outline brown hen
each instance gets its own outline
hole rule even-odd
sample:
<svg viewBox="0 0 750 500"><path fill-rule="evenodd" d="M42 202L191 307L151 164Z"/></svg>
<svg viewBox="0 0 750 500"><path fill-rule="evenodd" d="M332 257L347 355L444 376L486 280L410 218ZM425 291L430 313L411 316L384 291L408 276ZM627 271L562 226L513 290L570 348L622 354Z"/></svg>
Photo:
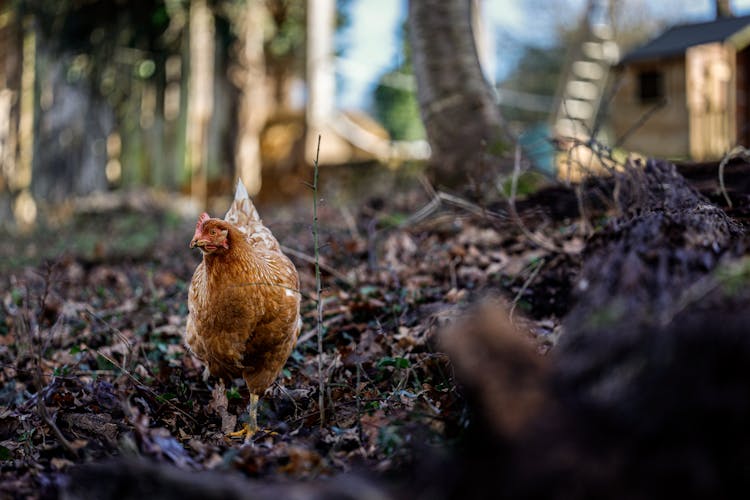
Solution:
<svg viewBox="0 0 750 500"><path fill-rule="evenodd" d="M235 198L224 219L211 218L205 212L200 216L190 247L197 247L203 252L203 260L195 270L189 290L186 341L190 349L205 365L210 375L229 381L242 376L250 392L248 408L249 420L242 429L231 436L248 438L258 430L257 413L259 398L274 381L291 353L300 331L301 321L299 314L300 305L299 278L295 267L281 250L278 242L269 229L264 226L241 181L237 185Z"/></svg>

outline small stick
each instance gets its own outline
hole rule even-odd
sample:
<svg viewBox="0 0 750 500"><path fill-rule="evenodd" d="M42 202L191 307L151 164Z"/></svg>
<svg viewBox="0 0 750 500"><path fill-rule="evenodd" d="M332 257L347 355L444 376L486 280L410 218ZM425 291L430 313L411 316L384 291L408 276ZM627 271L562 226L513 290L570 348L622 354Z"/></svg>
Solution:
<svg viewBox="0 0 750 500"><path fill-rule="evenodd" d="M543 239L538 237L526 228L516 209L515 202L518 178L520 174L521 151L518 145L515 150L514 169L511 181L511 191L508 198L509 212L513 221L514 221L525 237L538 246L543 249L553 253L560 253L561 249ZM498 190L502 193L502 189Z"/></svg>
<svg viewBox="0 0 750 500"><path fill-rule="evenodd" d="M118 329L114 327L107 321L95 312L91 306L87 305L83 310L93 318L101 322L105 326L113 333L124 343L126 347L126 351L123 356L122 366L128 366L128 354L132 352L132 344L128 338Z"/></svg>
<svg viewBox="0 0 750 500"><path fill-rule="evenodd" d="M59 443L72 455L77 455L77 450L73 444L64 436L52 418L49 414L48 409L44 403L41 393L37 399L37 410L40 416L45 423L52 431ZM41 383L41 375L35 377L37 383Z"/></svg>
<svg viewBox="0 0 750 500"><path fill-rule="evenodd" d="M356 362L356 383L355 390L356 404L357 420L358 436L361 447L364 440L364 435L361 418L362 418L361 404L360 383L362 369L361 362Z"/></svg>
<svg viewBox="0 0 750 500"><path fill-rule="evenodd" d="M146 392L151 396L158 400L159 395L149 387L144 385L140 380L112 358L99 350L94 350L95 353L103 358L117 368L133 382L137 388ZM164 399L159 401L162 402L197 425L199 423L192 416L181 409L167 399Z"/></svg>
<svg viewBox="0 0 750 500"><path fill-rule="evenodd" d="M523 294L537 276L545 263L545 259L541 259L534 269L529 277L524 283L521 288L516 295L512 303L509 313L509 318L512 323L513 320L513 315L517 304L520 300Z"/></svg>
<svg viewBox="0 0 750 500"><path fill-rule="evenodd" d="M31 325L31 312L29 308L30 299L27 299L26 306L26 317L30 346L32 350L36 347L34 362L33 378L37 389L37 399L36 401L37 411L40 417L53 433L62 447L72 455L76 455L77 451L75 447L63 434L52 418L44 401L44 393L50 384L45 384L42 369L43 353L47 343L43 344L40 330L41 318L46 306L46 302L49 295L52 266L47 263L46 273L44 279L44 288L43 293L39 299L39 305L40 311L35 324ZM30 293L28 287L26 293Z"/></svg>
<svg viewBox="0 0 750 500"><path fill-rule="evenodd" d="M718 174L720 190L729 208L734 207L726 189L724 178L724 172L726 164L732 159L739 157L743 157L747 161L749 154L748 150L741 146L737 146L722 159L719 165Z"/></svg>
<svg viewBox="0 0 750 500"><path fill-rule="evenodd" d="M350 287L354 288L354 282L342 273L332 267L318 261L317 265L324 271L330 274L337 279ZM282 245L280 246L283 252L296 257L311 264L316 264L315 256L314 258L298 250Z"/></svg>
<svg viewBox="0 0 750 500"><path fill-rule="evenodd" d="M320 427L322 430L325 420L325 383L323 377L323 332L322 328L323 316L322 288L319 246L318 192L319 156L321 137L319 134L318 139L316 155L314 163L313 194L313 226L315 277L316 281L317 319L316 324L318 355L318 371L319 393L318 404L320 411Z"/></svg>

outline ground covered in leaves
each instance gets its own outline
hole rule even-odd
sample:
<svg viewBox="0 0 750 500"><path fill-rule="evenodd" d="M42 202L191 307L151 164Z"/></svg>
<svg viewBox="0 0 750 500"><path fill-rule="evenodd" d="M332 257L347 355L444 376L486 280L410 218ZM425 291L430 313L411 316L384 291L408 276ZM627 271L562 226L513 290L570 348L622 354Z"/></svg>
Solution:
<svg viewBox="0 0 750 500"><path fill-rule="evenodd" d="M70 466L121 456L142 456L187 470L239 471L246 476L278 481L322 477L350 470L395 474L428 447L445 448L458 441L471 420L446 355L442 353L435 334L465 304L484 294L501 294L509 301L513 317L534 332L541 352L555 343L561 317L571 308L571 285L578 271L586 233L603 221L609 207L591 202L585 220L579 216L575 197L550 190L534 201L519 203L519 217L512 217L500 196L483 204L433 190L410 177L367 197L322 193L323 353L318 351L310 200L258 207L262 217L288 251L301 274L304 325L298 345L278 381L262 400L259 418L264 430L247 444L225 437L243 418L246 391L241 381L226 390L202 378L202 366L186 350L183 341L188 283L200 257L186 247L195 221L166 202L115 203L106 209L72 211L69 219L29 236L1 242L0 371L0 497L55 497L68 480ZM323 375L323 408L319 408L319 370ZM216 202L220 211L228 207L228 198Z"/></svg>

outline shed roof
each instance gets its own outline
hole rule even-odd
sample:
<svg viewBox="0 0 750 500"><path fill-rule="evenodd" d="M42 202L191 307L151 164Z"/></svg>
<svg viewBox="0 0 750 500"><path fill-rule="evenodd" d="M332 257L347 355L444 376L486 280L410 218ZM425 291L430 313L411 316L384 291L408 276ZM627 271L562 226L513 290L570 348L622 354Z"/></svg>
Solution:
<svg viewBox="0 0 750 500"><path fill-rule="evenodd" d="M693 24L688 24L673 26L652 40L624 56L620 63L621 64L639 60L655 59L678 55L683 53L690 47L707 43L718 42L724 42L746 30L750 29L750 15L737 17L721 18L711 21ZM741 44L736 48L741 49L750 44L750 39L744 35L736 40Z"/></svg>

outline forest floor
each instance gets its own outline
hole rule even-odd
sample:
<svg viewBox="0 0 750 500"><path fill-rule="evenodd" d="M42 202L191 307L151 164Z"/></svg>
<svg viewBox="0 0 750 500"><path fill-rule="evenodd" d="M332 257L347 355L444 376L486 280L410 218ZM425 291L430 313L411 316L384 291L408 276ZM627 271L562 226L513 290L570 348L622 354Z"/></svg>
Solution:
<svg viewBox="0 0 750 500"><path fill-rule="evenodd" d="M324 169L321 214L323 284L323 354L317 350L315 282L310 195L286 205L260 205L258 211L297 265L301 277L303 327L300 341L275 385L262 400L259 418L263 430L247 445L224 435L243 419L246 390L241 380L225 391L218 390L214 379L203 381L201 364L188 353L183 341L188 283L201 256L187 247L195 222L155 199L139 195L137 203L117 203L107 210L78 211L63 222L25 237L0 239L0 477L0 498L55 498L66 484L70 467L120 456L138 456L190 470L238 471L249 477L280 481L324 477L348 470L393 474L416 461L424 449L447 449L459 442L471 419L447 357L441 350L436 334L462 307L484 295L501 295L508 301L513 319L532 332L542 354L555 344L561 319L572 306L572 284L579 270L587 233L603 224L611 209L590 193L586 219L579 217L577 198L568 188L550 187L518 202L518 218L512 218L502 197L483 205L455 196L435 193L412 174L395 175L372 192L369 178L354 190L343 190ZM323 372L324 409L318 407L319 369ZM230 199L221 199L214 216L222 214Z"/></svg>

